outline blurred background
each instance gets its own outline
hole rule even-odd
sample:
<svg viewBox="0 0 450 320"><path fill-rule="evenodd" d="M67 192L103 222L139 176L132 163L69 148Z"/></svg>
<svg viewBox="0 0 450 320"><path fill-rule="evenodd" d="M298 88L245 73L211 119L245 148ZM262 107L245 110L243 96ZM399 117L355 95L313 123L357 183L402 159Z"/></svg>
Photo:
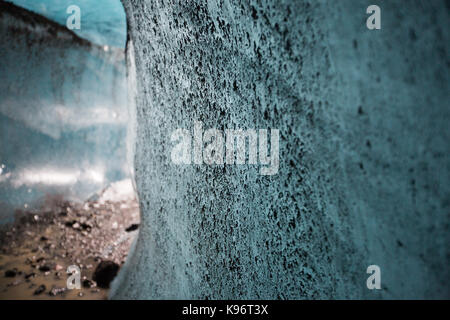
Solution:
<svg viewBox="0 0 450 320"><path fill-rule="evenodd" d="M126 21L124 10L119 0L72 0L68 1L52 0L45 1L19 0L8 2L0 1L0 299L106 299L111 282L125 261L139 227L139 209L130 177L131 171L127 159L127 92L125 55ZM81 289L67 290L68 266L76 266L80 271ZM67 22L75 12L67 9L75 4L80 10L80 29L74 29Z"/></svg>
<svg viewBox="0 0 450 320"><path fill-rule="evenodd" d="M129 172L126 163L126 126L127 120L124 48L126 40L126 20L124 10L119 0L90 1L86 0L63 1L55 0L42 1L28 0L13 0L16 7L7 2L0 1L0 113L0 223L11 222L16 209L31 210L42 206L56 197L79 201L85 200L112 182L128 178ZM81 13L81 29L70 31L65 24L70 15L66 9L71 5L79 6Z"/></svg>

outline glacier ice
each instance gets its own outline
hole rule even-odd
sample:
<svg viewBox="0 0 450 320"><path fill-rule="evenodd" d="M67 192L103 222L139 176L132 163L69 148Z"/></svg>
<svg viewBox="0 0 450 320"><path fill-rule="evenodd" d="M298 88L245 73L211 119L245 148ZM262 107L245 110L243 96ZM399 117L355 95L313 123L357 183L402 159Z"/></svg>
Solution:
<svg viewBox="0 0 450 320"><path fill-rule="evenodd" d="M127 108L124 53L122 48L111 47L106 51L100 46L81 38L57 23L7 3L0 1L0 57L0 161L3 165L0 177L0 222L10 220L15 209L23 207L26 202L28 210L41 204L48 196L57 194L73 200L83 200L113 181L124 179L130 175L126 161ZM28 1L29 5L38 3Z"/></svg>

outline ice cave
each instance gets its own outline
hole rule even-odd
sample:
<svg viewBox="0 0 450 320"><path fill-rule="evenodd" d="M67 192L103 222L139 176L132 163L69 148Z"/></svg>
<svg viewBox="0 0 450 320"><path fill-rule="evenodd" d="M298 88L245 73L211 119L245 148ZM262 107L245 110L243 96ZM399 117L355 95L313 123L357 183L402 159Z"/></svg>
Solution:
<svg viewBox="0 0 450 320"><path fill-rule="evenodd" d="M68 225L75 238L91 230L96 209L111 215L131 207L126 201L116 206L109 201L126 189L138 200L132 217L106 221L115 230L127 230L114 244L127 242L131 249L118 263L121 267L106 294L110 299L449 299L450 257L449 245L450 163L449 54L450 50L448 1L382 1L381 29L372 31L366 27L368 1L294 0L196 0L48 1L16 0L12 4L0 0L0 220L6 224L59 198L77 203L70 211L63 205L63 225ZM260 175L259 166L218 160L205 164L205 151L217 142L208 159L224 151L223 131L238 130L249 133L267 129L279 131L278 139L267 143L269 152L278 151L276 174ZM173 162L174 132L186 132L188 161ZM81 30L66 29L67 7L74 4L81 8ZM367 290L368 267L378 265L382 276L381 290ZM201 131L198 140L194 129L196 122L215 132ZM91 210L85 223L74 213ZM104 248L114 261L116 246ZM245 143L236 149L246 158ZM88 263L93 270L98 259Z"/></svg>

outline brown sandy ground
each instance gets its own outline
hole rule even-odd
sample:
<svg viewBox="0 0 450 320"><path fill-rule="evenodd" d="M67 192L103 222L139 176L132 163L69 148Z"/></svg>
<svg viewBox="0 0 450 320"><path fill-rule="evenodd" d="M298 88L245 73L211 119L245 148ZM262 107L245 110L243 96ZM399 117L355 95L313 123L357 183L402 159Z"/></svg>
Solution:
<svg viewBox="0 0 450 320"><path fill-rule="evenodd" d="M17 212L14 224L2 227L0 231L0 300L7 299L106 299L109 289L96 284L92 279L97 279L95 273L108 277L108 270L96 270L102 261L111 261L120 267L124 263L132 241L137 234L139 223L139 211L137 201L133 198L117 201L89 201L83 204L78 204L70 202L62 202L56 203L51 211L29 212ZM69 265L76 265L80 268L82 288L69 290L66 284L69 275L66 271Z"/></svg>

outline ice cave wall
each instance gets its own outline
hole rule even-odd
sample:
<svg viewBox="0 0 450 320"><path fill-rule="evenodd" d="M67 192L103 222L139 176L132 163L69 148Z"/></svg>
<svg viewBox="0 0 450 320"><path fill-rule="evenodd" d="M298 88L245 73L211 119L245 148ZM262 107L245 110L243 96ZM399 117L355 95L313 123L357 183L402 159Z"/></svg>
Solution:
<svg viewBox="0 0 450 320"><path fill-rule="evenodd" d="M39 15L0 0L0 199L0 223L10 221L16 209L30 210L43 204L49 196L61 195L69 199L84 200L110 182L122 179L128 175L128 167L126 163L126 126L127 120L125 62L123 50L95 45L77 36L66 28Z"/></svg>
<svg viewBox="0 0 450 320"><path fill-rule="evenodd" d="M211 0L191 1L123 0L129 26L128 62L135 87L134 155L135 173L142 213L142 225L134 250L112 291L111 298L233 298L448 298L449 261L448 234L450 188L449 179L449 9L446 1L382 1L382 30L371 31L366 28L366 10L371 1L270 1ZM202 121L204 129L275 128L280 129L280 167L277 175L263 177L255 165L174 165L171 160L171 133L178 128L193 129L195 121ZM381 267L382 290L368 290L366 268L373 263Z"/></svg>

